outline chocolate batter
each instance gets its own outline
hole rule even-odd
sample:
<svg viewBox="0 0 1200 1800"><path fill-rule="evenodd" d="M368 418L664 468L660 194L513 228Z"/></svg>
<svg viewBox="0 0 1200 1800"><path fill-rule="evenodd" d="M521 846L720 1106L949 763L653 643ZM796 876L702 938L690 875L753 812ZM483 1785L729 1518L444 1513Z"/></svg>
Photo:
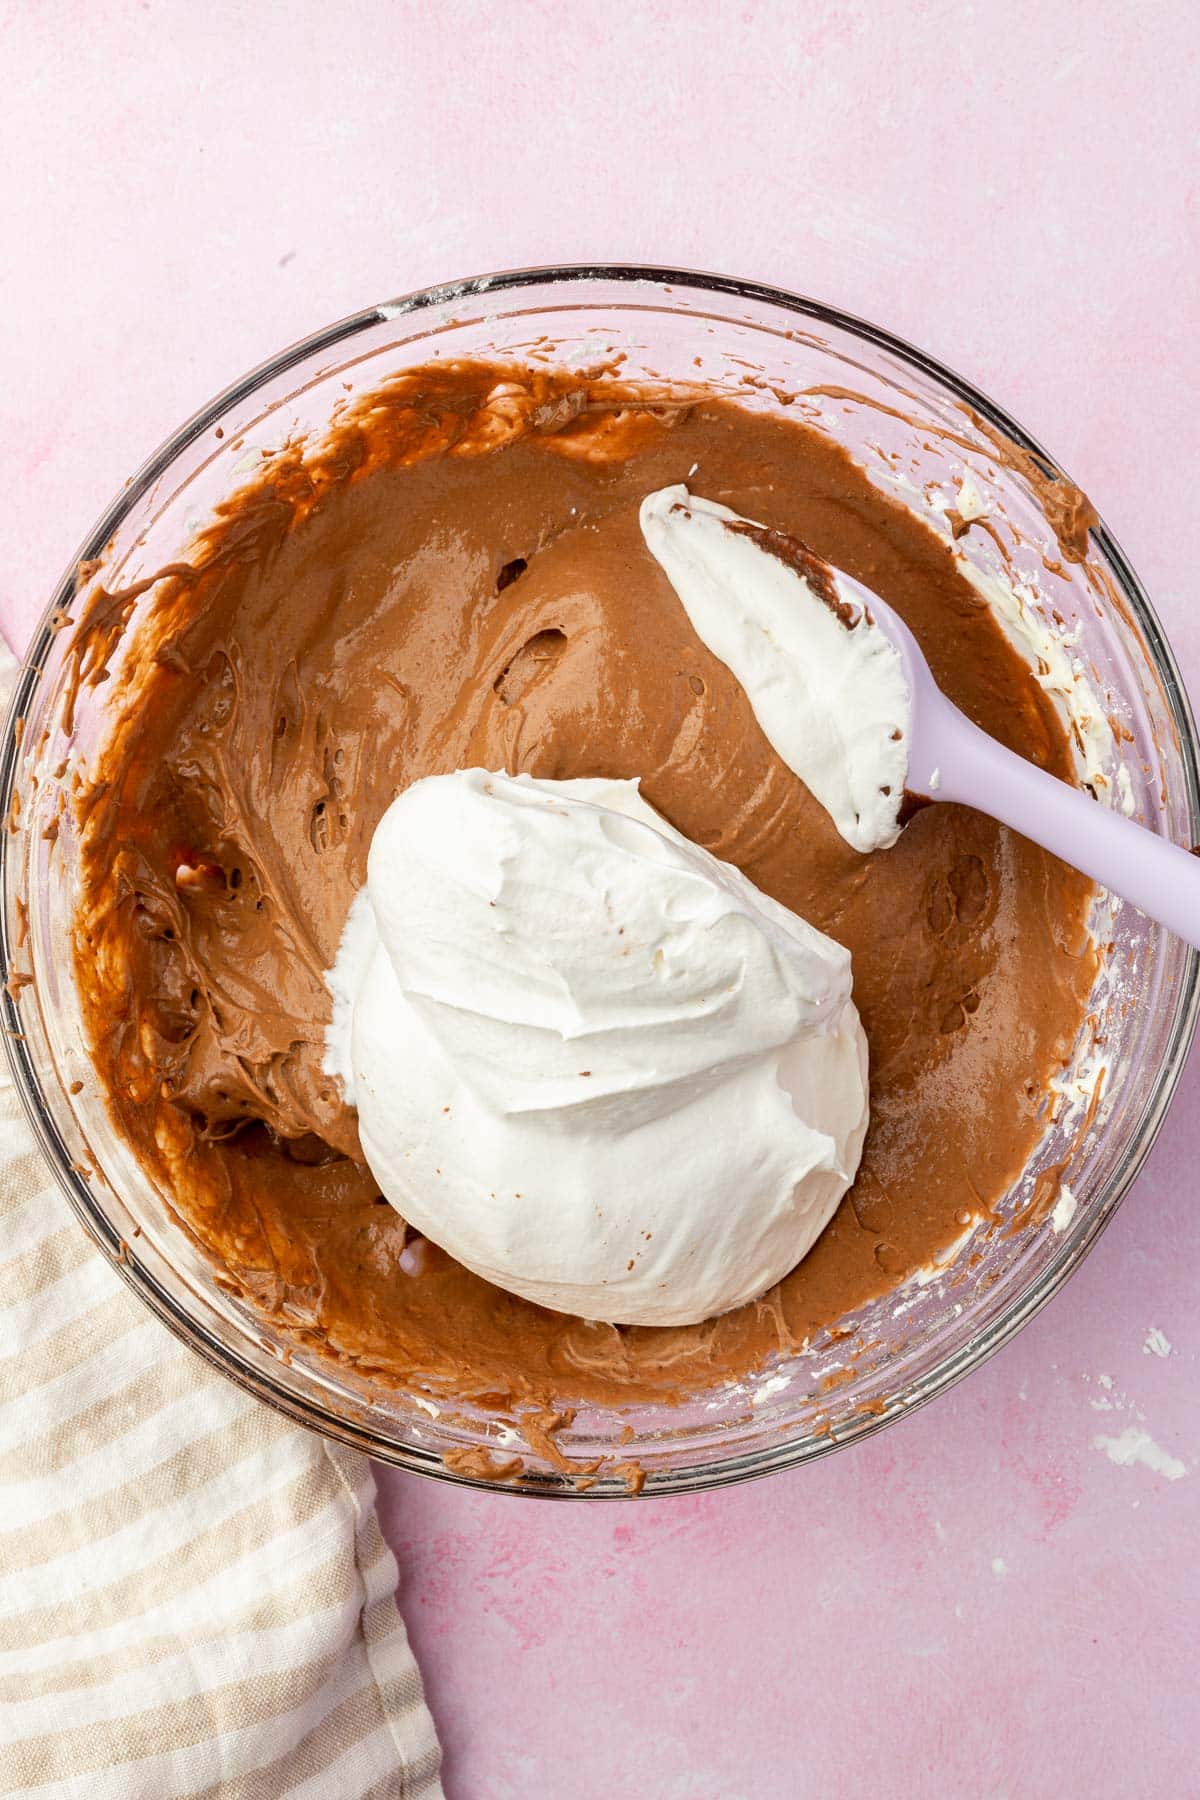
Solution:
<svg viewBox="0 0 1200 1800"><path fill-rule="evenodd" d="M1072 770L1064 732L1051 707L939 540L918 519L880 496L840 448L800 424L768 419L716 398L657 408L602 381L469 363L412 372L344 417L318 453L280 452L156 589L111 690L114 732L78 803L83 821L76 963L95 1060L119 1124L180 1217L232 1284L291 1336L389 1382L493 1402L640 1399L691 1391L748 1370L906 1278L1001 1200L1039 1138L1046 1085L1071 1054L1096 966L1085 928L1089 883L975 812L945 804L921 811L892 850L860 857L767 744L734 678L700 644L638 530L641 497L674 481L794 536L883 595L910 623L942 687L987 731L1060 776ZM859 1178L811 1255L762 1301L696 1328L617 1328L553 1314L493 1289L408 1232L361 1162L354 1115L320 1065L330 1005L325 979L381 813L414 778L470 765L550 777L641 776L644 796L677 827L852 950L855 994L871 1050L871 1124ZM97 592L77 626L80 680L102 679L132 606L132 595Z"/></svg>

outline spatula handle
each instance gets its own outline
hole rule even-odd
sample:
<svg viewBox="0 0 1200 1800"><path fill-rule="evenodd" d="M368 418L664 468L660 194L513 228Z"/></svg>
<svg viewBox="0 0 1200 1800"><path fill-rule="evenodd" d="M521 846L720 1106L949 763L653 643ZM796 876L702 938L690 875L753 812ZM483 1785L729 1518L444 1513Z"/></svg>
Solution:
<svg viewBox="0 0 1200 1800"><path fill-rule="evenodd" d="M942 695L934 717L927 720L923 735L925 755L938 766L938 780L933 798L965 803L998 819L1066 861L1200 949L1200 858L1098 802L1087 794L1031 764L983 733ZM918 792L921 774L912 770Z"/></svg>

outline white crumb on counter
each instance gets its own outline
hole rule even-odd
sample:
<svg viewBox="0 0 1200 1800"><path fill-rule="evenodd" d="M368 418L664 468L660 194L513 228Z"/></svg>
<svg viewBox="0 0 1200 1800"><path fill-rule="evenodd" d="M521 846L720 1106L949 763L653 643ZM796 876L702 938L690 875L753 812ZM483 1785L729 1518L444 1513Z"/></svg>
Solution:
<svg viewBox="0 0 1200 1800"><path fill-rule="evenodd" d="M1185 1463L1160 1447L1145 1429L1137 1426L1128 1426L1116 1437L1099 1434L1093 1439L1094 1448L1104 1452L1113 1463L1122 1467L1143 1466L1169 1480L1177 1480L1188 1473Z"/></svg>

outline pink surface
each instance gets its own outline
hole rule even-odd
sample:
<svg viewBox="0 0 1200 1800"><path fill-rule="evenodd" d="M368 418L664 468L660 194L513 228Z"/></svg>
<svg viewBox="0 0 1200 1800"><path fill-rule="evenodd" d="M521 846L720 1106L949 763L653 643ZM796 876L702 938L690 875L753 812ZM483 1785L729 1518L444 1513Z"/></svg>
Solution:
<svg viewBox="0 0 1200 1800"><path fill-rule="evenodd" d="M585 5L45 4L0 0L0 356L0 623L23 640L83 531L151 446L229 378L317 324L417 284L527 262L616 257L716 268L790 285L880 321L937 353L1006 403L1090 490L1154 595L1193 687L1200 691L1192 504L1200 484L1194 369L1200 318L1195 198L1198 30L1192 5L1089 5L1077 39L1058 5ZM876 1440L803 1474L700 1499L597 1508L490 1499L381 1472L385 1521L400 1556L407 1613L445 1745L451 1800L625 1791L673 1800L830 1794L1114 1795L1194 1791L1200 1458L1195 1169L1200 1148L1200 1064L1189 1075L1148 1170L1085 1270L1017 1342L953 1395ZM1177 1473L1116 1464L1097 1442L1143 1430ZM1145 1349L1156 1326L1171 1353Z"/></svg>

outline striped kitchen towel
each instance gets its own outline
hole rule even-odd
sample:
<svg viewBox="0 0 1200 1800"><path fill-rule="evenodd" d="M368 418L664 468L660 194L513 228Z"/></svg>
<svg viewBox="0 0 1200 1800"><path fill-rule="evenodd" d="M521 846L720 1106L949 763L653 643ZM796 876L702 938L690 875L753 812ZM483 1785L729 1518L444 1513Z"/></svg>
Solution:
<svg viewBox="0 0 1200 1800"><path fill-rule="evenodd" d="M232 1800L438 1799L439 1746L395 1597L397 1566L376 1518L374 1484L367 1459L289 1423L221 1377L170 1336L127 1290L71 1214L30 1136L6 1069L0 1075L0 1793L106 1800L172 1800L180 1795Z"/></svg>

